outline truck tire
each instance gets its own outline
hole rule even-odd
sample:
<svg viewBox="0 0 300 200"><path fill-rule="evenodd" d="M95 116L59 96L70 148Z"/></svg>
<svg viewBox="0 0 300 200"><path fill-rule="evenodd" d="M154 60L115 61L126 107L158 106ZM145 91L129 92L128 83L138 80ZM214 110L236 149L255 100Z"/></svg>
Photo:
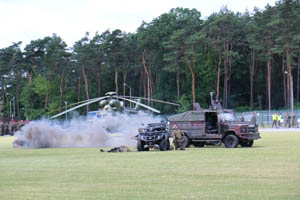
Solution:
<svg viewBox="0 0 300 200"><path fill-rule="evenodd" d="M226 148L233 148L237 147L237 146L239 142L238 138L237 137L237 136L230 134L228 135L224 138L224 144Z"/></svg>
<svg viewBox="0 0 300 200"><path fill-rule="evenodd" d="M144 142L139 139L137 141L137 150L140 151L149 151L149 148L144 148Z"/></svg>
<svg viewBox="0 0 300 200"><path fill-rule="evenodd" d="M168 143L167 138L163 138L160 142L159 144L159 148L161 151L165 151L168 150Z"/></svg>
<svg viewBox="0 0 300 200"><path fill-rule="evenodd" d="M183 143L183 148L186 148L190 146L190 141L188 137L187 136L183 136L183 140L184 144Z"/></svg>

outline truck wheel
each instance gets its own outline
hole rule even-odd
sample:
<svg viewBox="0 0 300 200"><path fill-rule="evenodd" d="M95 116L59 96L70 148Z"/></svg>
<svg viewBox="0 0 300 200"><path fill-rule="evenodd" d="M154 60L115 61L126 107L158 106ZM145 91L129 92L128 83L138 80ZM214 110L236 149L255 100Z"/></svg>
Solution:
<svg viewBox="0 0 300 200"><path fill-rule="evenodd" d="M144 142L138 139L137 142L137 150L140 151L149 151L149 148L144 148Z"/></svg>
<svg viewBox="0 0 300 200"><path fill-rule="evenodd" d="M167 138L164 138L160 141L159 148L161 151L165 151L168 150L168 145Z"/></svg>
<svg viewBox="0 0 300 200"><path fill-rule="evenodd" d="M183 148L186 148L190 146L190 142L188 137L187 136L183 136L183 140L184 144L183 143Z"/></svg>
<svg viewBox="0 0 300 200"><path fill-rule="evenodd" d="M224 144L226 148L233 148L237 147L237 146L239 142L237 136L230 134L231 135L227 135L224 140Z"/></svg>
<svg viewBox="0 0 300 200"><path fill-rule="evenodd" d="M202 142L197 142L193 144L195 145L193 146L198 147L204 147L204 143Z"/></svg>
<svg viewBox="0 0 300 200"><path fill-rule="evenodd" d="M137 142L137 150L139 151L143 151L143 146L142 141L138 139Z"/></svg>

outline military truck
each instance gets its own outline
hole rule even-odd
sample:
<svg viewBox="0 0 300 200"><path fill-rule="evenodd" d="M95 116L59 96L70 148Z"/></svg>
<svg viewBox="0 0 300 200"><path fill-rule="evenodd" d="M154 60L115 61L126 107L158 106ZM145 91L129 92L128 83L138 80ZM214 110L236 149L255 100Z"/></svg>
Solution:
<svg viewBox="0 0 300 200"><path fill-rule="evenodd" d="M258 131L258 126L256 123L256 113L252 113L252 117L249 117L250 113L247 113L247 118L243 118L238 119L231 110L227 110L202 109L197 111L189 111L169 117L168 119L169 123L170 131L173 131L172 128L176 123L176 126L184 132L185 136L184 135L185 146L188 147L191 143L196 147L202 147L209 144L217 144L224 143L225 147L230 148L234 148L239 145L243 147L252 147L254 140L260 139L260 134Z"/></svg>
<svg viewBox="0 0 300 200"><path fill-rule="evenodd" d="M169 133L168 133L166 124L167 123L163 122L161 123L152 123L148 124L145 128L139 128L139 133L136 137L137 141L137 150L140 151L149 151L149 148L158 147L161 151L165 151L170 149L169 137Z"/></svg>

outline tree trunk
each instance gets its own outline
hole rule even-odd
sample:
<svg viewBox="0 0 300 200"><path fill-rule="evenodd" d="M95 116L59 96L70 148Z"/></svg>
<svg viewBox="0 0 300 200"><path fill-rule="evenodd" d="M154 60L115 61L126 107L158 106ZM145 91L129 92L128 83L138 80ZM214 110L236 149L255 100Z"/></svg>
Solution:
<svg viewBox="0 0 300 200"><path fill-rule="evenodd" d="M228 97L230 97L231 91L231 80L232 64L232 52L233 44L231 40L230 44L229 53L228 51L229 55L228 62L228 67L227 82L228 82L227 85L227 90L226 105L226 109L228 106Z"/></svg>
<svg viewBox="0 0 300 200"><path fill-rule="evenodd" d="M143 72L141 69L140 73L140 77L139 90L139 95L141 98L142 94L142 88L143 84L142 86L143 82Z"/></svg>
<svg viewBox="0 0 300 200"><path fill-rule="evenodd" d="M289 83L289 87L290 101L291 111L293 114L294 110L294 103L293 86L293 78L291 68L291 55L290 48L287 48L286 51L287 66L288 70Z"/></svg>
<svg viewBox="0 0 300 200"><path fill-rule="evenodd" d="M85 67L86 66L82 65L82 72L85 83L85 87L86 95L87 100L89 100L89 90L88 92L89 87L88 82L88 78L85 72ZM89 105L87 105L86 110L87 108L87 113L89 110Z"/></svg>
<svg viewBox="0 0 300 200"><path fill-rule="evenodd" d="M186 50L184 53L184 54L186 61L187 64L192 76L192 94L193 106L195 102L195 72L194 72L191 64L186 54Z"/></svg>
<svg viewBox="0 0 300 200"><path fill-rule="evenodd" d="M229 44L227 39L225 42L224 40L224 51L225 55L224 62L224 75L223 92L223 108L227 108L227 99L228 93L227 95L228 89L228 65L229 61L228 52L229 46L228 46Z"/></svg>
<svg viewBox="0 0 300 200"><path fill-rule="evenodd" d="M2 84L2 87L4 99L4 102L7 103L8 102L8 98L7 93L6 85L3 74L1 77L2 82L1 80Z"/></svg>
<svg viewBox="0 0 300 200"><path fill-rule="evenodd" d="M255 49L252 49L251 54L251 58L250 73L250 108L252 111L253 107L253 83L254 79L255 67Z"/></svg>
<svg viewBox="0 0 300 200"><path fill-rule="evenodd" d="M177 67L176 74L176 78L177 92L177 100L179 103L180 97L180 83L179 85L180 81L179 83L180 79L180 75L179 70Z"/></svg>
<svg viewBox="0 0 300 200"><path fill-rule="evenodd" d="M298 51L298 63L297 78L297 102L299 102L299 97L300 93L299 95L300 90L299 92L300 88L299 90L300 84L300 79L299 81L300 77L300 48Z"/></svg>
<svg viewBox="0 0 300 200"><path fill-rule="evenodd" d="M19 83L17 80L16 89L16 112L17 112L16 116L19 117L20 117L20 112L19 97Z"/></svg>
<svg viewBox="0 0 300 200"><path fill-rule="evenodd" d="M97 86L98 88L97 87L98 91L98 95L100 98L101 94L101 64L100 62L97 74Z"/></svg>
<svg viewBox="0 0 300 200"><path fill-rule="evenodd" d="M29 78L29 84L31 87L33 80L33 76L32 71L30 71L28 72Z"/></svg>
<svg viewBox="0 0 300 200"><path fill-rule="evenodd" d="M218 50L219 56L219 60L217 70L217 83L216 96L216 100L220 99L219 98L220 92L220 82L221 66L222 59L221 54L221 50Z"/></svg>
<svg viewBox="0 0 300 200"><path fill-rule="evenodd" d="M80 102L81 92L81 72L79 77L78 84L78 99L77 97L78 102Z"/></svg>
<svg viewBox="0 0 300 200"><path fill-rule="evenodd" d="M61 111L63 97L63 87L64 73L66 71L63 70L60 82L60 95L59 110L59 114Z"/></svg>
<svg viewBox="0 0 300 200"><path fill-rule="evenodd" d="M284 96L283 94L284 98L284 107L287 108L287 86L286 82L287 84L286 78L285 67L284 62L285 64L285 58L283 54L282 61L282 70L283 82L283 86L284 92L283 90Z"/></svg>
<svg viewBox="0 0 300 200"><path fill-rule="evenodd" d="M150 105L150 100L151 96L150 98L151 93L150 86L151 88L150 83L150 74L148 69L146 65L145 52L144 50L142 58L143 60L144 69L147 77L147 83L148 99L148 105Z"/></svg>
<svg viewBox="0 0 300 200"><path fill-rule="evenodd" d="M152 97L154 85L153 80L151 66L152 66L151 61L151 59L149 59L148 62L148 68L149 76L150 90L150 95L149 99L153 98ZM149 103L154 103L150 101Z"/></svg>
<svg viewBox="0 0 300 200"><path fill-rule="evenodd" d="M44 109L46 113L48 105L49 92L47 91L45 99L45 104Z"/></svg>
<svg viewBox="0 0 300 200"><path fill-rule="evenodd" d="M127 72L125 69L123 76L123 84L124 82L123 87L123 96L126 96L126 89L125 85L127 80Z"/></svg>
<svg viewBox="0 0 300 200"><path fill-rule="evenodd" d="M116 93L118 93L118 72L117 68L114 69L115 73L115 77L114 75L115 79L114 77L115 81L115 87L116 91L115 89Z"/></svg>
<svg viewBox="0 0 300 200"><path fill-rule="evenodd" d="M34 58L31 58L31 69L28 70L29 80L30 87L32 84L33 80L33 76L34 62L35 64Z"/></svg>
<svg viewBox="0 0 300 200"><path fill-rule="evenodd" d="M268 58L267 63L267 88L268 104L268 109L270 112L271 108L271 58ZM270 54L271 53L267 54L270 55Z"/></svg>

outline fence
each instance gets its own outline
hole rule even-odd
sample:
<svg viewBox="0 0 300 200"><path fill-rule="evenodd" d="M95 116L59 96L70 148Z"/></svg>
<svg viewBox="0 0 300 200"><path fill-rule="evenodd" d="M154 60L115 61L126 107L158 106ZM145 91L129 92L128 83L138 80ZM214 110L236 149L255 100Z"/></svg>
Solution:
<svg viewBox="0 0 300 200"><path fill-rule="evenodd" d="M267 125L271 125L272 123L272 114L277 113L275 114L281 113L283 121L285 122L286 120L286 113L290 113L289 114L290 117L292 113L290 110L275 110L267 111L269 110L266 110L262 111L252 111L257 113L257 117L256 118L257 124L264 126ZM298 121L299 118L300 120L300 110L294 110L294 112L296 115L296 124ZM237 116L241 115L241 113L236 113Z"/></svg>

